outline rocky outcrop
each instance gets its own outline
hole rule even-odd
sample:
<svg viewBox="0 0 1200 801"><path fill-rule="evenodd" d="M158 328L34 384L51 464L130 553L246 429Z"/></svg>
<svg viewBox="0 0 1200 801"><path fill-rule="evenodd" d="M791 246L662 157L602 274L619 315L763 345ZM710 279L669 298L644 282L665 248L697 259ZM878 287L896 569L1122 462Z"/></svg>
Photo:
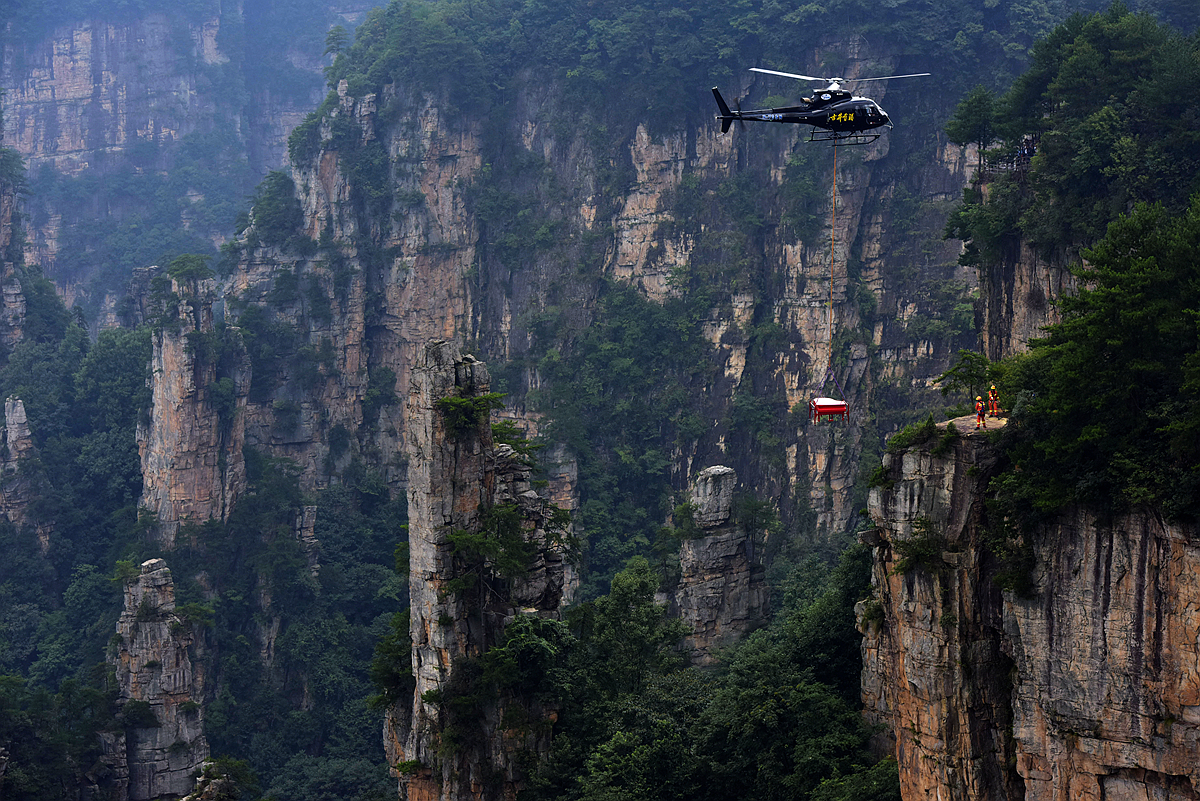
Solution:
<svg viewBox="0 0 1200 801"><path fill-rule="evenodd" d="M105 739L111 771L117 778L126 777L127 785L117 788L118 797L130 801L147 801L179 798L194 790L196 772L210 753L203 731L203 711L198 702L204 692L199 672L193 671L191 625L176 614L172 574L162 559L152 559L142 563L139 575L125 584L125 608L117 624L115 666L125 726L124 733Z"/></svg>
<svg viewBox="0 0 1200 801"><path fill-rule="evenodd" d="M401 766L401 792L407 799L509 799L522 785L527 757L547 751L550 726L509 728L501 724L505 707L516 699L490 703L466 720L457 720L450 706L457 670L502 640L505 626L517 613L556 615L564 590L563 553L555 541L551 506L530 487L528 470L507 446L493 446L486 398L491 382L485 366L447 342L428 343L422 361L414 371L408 403L410 602L413 673L417 682L411 702L390 708L384 727L389 763ZM525 574L506 578L497 573L496 563L463 545L462 536L480 534L494 540L500 537L495 511L503 509L515 514L523 542L532 543L534 556ZM459 727L457 748L441 749L452 725ZM550 711L531 703L523 708L534 718L550 717ZM446 398L459 402L451 406L441 402Z"/></svg>
<svg viewBox="0 0 1200 801"><path fill-rule="evenodd" d="M940 439L885 456L886 484L871 491L876 598L859 606L864 638L863 695L870 717L886 725L899 763L904 800L933 798L1047 801L1117 798L1193 799L1200 796L1200 771L1196 757L1200 734L1200 652L1197 647L1200 552L1195 528L1169 524L1147 509L1116 518L1100 518L1085 509L1066 509L1058 520L1026 536L1032 583L1027 597L1002 589L999 577L1015 568L997 558L985 499L987 482L999 456L983 436L972 431L948 444Z"/></svg>
<svg viewBox="0 0 1200 801"><path fill-rule="evenodd" d="M250 363L235 329L218 332L212 321L212 281L193 281L182 283L171 281L171 297L177 311L154 335L152 365L152 404L148 422L139 423L137 437L143 472L142 506L156 515L161 543L171 548L182 521L200 523L212 519L226 520L236 500L245 488L245 469L243 453L246 399L249 391Z"/></svg>
<svg viewBox="0 0 1200 801"><path fill-rule="evenodd" d="M34 448L31 432L23 403L20 398L10 397L5 401L4 449L4 473L15 472L18 461L28 455Z"/></svg>
<svg viewBox="0 0 1200 801"><path fill-rule="evenodd" d="M0 512L8 522L19 528L29 522L28 516L29 506L39 495L35 477L30 473L21 470L21 461L34 452L34 445L23 402L19 398L10 397L5 401L3 434L4 450L0 463ZM49 544L49 524L40 524L37 529L43 553Z"/></svg>
<svg viewBox="0 0 1200 801"><path fill-rule="evenodd" d="M1011 236L998 264L979 269L979 276L983 323L981 329L983 353L993 361L1027 351L1030 339L1044 336L1044 327L1060 320L1060 315L1054 301L1075 291L1077 281L1061 263L1046 258L1022 239Z"/></svg>
<svg viewBox="0 0 1200 801"><path fill-rule="evenodd" d="M687 625L690 632L682 647L690 652L692 663L705 666L715 663L717 649L732 644L766 620L769 598L762 561L765 532L749 530L732 518L732 509L738 474L727 466L713 466L700 471L693 483L690 499L694 521L698 530L682 543L680 554L680 578L671 598L671 611Z"/></svg>
<svg viewBox="0 0 1200 801"><path fill-rule="evenodd" d="M236 782L218 767L214 761L207 761L203 764L193 792L183 798L182 801L223 801L230 798L236 798L240 795L241 791Z"/></svg>
<svg viewBox="0 0 1200 801"><path fill-rule="evenodd" d="M1004 622L1018 679L1013 689L1013 736L1017 745L1017 765L1029 800L1139 798L1200 799L1200 649L1196 640L1200 625L1200 532L1193 526L1168 524L1153 510L1141 510L1112 521L1100 518L1085 509L1075 509L1038 534L1034 600L1006 598Z"/></svg>

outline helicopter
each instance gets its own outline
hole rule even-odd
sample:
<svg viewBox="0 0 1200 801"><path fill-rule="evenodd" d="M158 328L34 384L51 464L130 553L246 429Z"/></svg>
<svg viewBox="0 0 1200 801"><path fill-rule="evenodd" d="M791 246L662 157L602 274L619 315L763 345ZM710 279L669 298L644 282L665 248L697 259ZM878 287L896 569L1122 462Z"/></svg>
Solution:
<svg viewBox="0 0 1200 801"><path fill-rule="evenodd" d="M835 145L866 144L879 138L883 128L891 128L892 124L888 116L876 102L868 98L855 96L841 87L848 79L808 76L758 68L749 68L754 72L803 80L824 82L827 86L814 92L813 96L800 99L803 105L742 111L739 104L737 110L731 110L716 86L712 90L720 111L716 118L720 121L722 133L726 133L733 122L757 121L804 124L813 126L808 141L832 141ZM929 76L930 72L850 80L858 82Z"/></svg>

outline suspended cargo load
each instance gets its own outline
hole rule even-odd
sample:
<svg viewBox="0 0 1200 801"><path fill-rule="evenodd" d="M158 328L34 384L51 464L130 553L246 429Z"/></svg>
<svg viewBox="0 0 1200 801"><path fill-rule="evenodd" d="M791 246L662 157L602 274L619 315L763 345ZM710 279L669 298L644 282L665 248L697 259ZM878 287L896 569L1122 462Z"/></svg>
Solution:
<svg viewBox="0 0 1200 801"><path fill-rule="evenodd" d="M809 406L809 422L817 422L824 417L836 417L848 421L848 407L846 401L825 397L818 397L811 400Z"/></svg>

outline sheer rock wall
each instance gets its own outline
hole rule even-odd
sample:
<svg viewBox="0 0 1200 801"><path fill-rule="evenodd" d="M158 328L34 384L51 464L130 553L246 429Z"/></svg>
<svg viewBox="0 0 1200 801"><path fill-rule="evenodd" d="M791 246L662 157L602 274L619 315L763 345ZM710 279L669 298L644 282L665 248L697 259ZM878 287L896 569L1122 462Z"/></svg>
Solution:
<svg viewBox="0 0 1200 801"><path fill-rule="evenodd" d="M989 359L996 360L1027 350L1029 340L1044 335L1043 327L1059 321L1060 316L1052 301L1074 291L1076 280L1063 265L1042 255L1022 239L1012 239L1004 249L999 264L980 270L980 283L983 324L981 330L983 352Z"/></svg>
<svg viewBox="0 0 1200 801"><path fill-rule="evenodd" d="M10 247L13 239L17 198L16 188L0 177L0 344L9 350L22 340L26 309L26 302L16 270L16 265L11 259ZM0 146L7 146L1 132L0 133Z"/></svg>
<svg viewBox="0 0 1200 801"><path fill-rule="evenodd" d="M173 294L181 298L174 323L159 328L154 335L151 371L152 403L148 421L139 423L137 437L143 472L142 506L156 515L162 544L172 547L181 522L202 523L211 519L227 520L237 498L245 489L244 439L246 399L249 391L250 367L247 355L239 347L222 359L217 355L218 345L203 345L214 337L211 280L181 284L172 281ZM224 378L231 383L223 387L218 383ZM220 375L222 367L232 375Z"/></svg>
<svg viewBox="0 0 1200 801"><path fill-rule="evenodd" d="M252 99L246 100L229 88L247 61L245 49L259 46L253 18L246 20L241 2L221 4L221 9L202 19L189 19L185 10L124 16L114 20L90 19L67 22L25 37L7 36L1 52L0 87L5 91L4 130L7 143L26 158L32 176L45 165L70 176L91 168L102 171L140 143L152 142L169 147L189 134L219 127L232 130L244 144L249 163L264 172L284 165L287 135L320 99L320 63L308 63L312 55L294 51L283 55L292 65L311 73L310 86L287 94L272 90L250 75L241 78ZM70 299L87 290L88 276L60 276L55 271L62 218L52 198L40 198L49 205L27 230L26 261L39 264Z"/></svg>
<svg viewBox="0 0 1200 801"><path fill-rule="evenodd" d="M933 455L936 441L884 456L892 486L872 489L869 510L876 527L875 600L860 604L864 662L863 694L870 718L885 724L900 765L903 799L1066 801L1070 799L1153 798L1171 801L1200 798L1200 653L1195 633L1200 629L1200 530L1166 523L1150 509L1102 520L1086 509L1071 509L1032 536L1033 588L1028 599L999 588L996 578L1006 566L989 550L985 489L998 454L982 435L972 430L943 455ZM893 572L901 558L895 542L941 536L940 555L901 573Z"/></svg>
<svg viewBox="0 0 1200 801"><path fill-rule="evenodd" d="M314 239L327 239L331 245L312 257L299 257L276 248L249 249L225 288L227 296L246 304L268 306L274 320L294 328L301 343L331 354L316 380L302 387L288 370L262 379L271 386L269 398L248 407L246 427L247 442L298 461L306 487L322 486L329 481L330 435L339 426L355 435L351 448L332 457L334 472L355 454L365 454L384 473L393 489L402 488L406 476L403 456L404 396L425 342L432 339L465 340L470 329L471 295L467 279L475 257L475 226L465 211L464 188L480 165L480 147L473 129L458 131L447 125L439 108L428 101L418 106L405 126L383 130L375 124L378 102L373 94L354 102L343 88L335 116L349 117L362 129L362 144L383 143L392 162L403 165L390 188L394 195L417 192L424 200L412 209L394 209L389 234L356 211L356 188L344 175L338 150L323 151L313 164L296 170L296 186L304 211L304 232ZM329 304L329 315L314 314L307 295L283 302L271 293L285 271L316 287ZM300 409L300 426L282 435L274 425L276 401L294 402ZM396 400L372 408L373 419L364 419L364 402L372 389ZM363 244L375 241L388 256L382 261ZM391 96L383 102L402 102Z"/></svg>
<svg viewBox="0 0 1200 801"><path fill-rule="evenodd" d="M558 86L531 82L518 86L501 135L466 114L449 115L440 99L395 87L354 99L344 85L294 173L307 236L322 243L314 256L267 247L247 248L225 291L240 303L267 305L277 283L295 276L320 287L333 312L321 318L306 310L304 299L270 304L273 318L295 326L305 346L332 353L328 377L301 391L281 371L270 402L252 403L247 416L247 442L299 460L308 487L324 485L331 430L341 425L355 434L352 448L374 456L395 488L404 485L404 467L396 455L406 423L403 405L385 405L374 423L360 413L371 376L394 375L396 393L403 393L424 341L434 338L477 343L492 361L525 359L535 341L529 321L550 308L567 308L582 324L596 313L596 285L564 270L585 242L600 242L604 274L662 300L670 291L667 278L696 255L700 237L683 232L675 203L686 176L710 188L754 169L772 183L783 182L789 157L799 148L814 148L785 126L725 135L709 124L653 135L645 124L631 124L605 167L584 132L563 127ZM876 387L912 381L923 392L947 365L953 349L948 342L914 342L906 332L908 322L928 312L920 299L903 300L898 270L969 288L974 274L955 265L956 246L942 242L940 208L958 199L971 167L961 147L938 146L917 182L921 247L898 253L886 243L915 233L894 230L887 137L838 164L832 319L838 331L859 330L842 349L836 374L850 398L854 425L794 427L769 460L751 440L743 448L723 421L738 387L748 381L790 408L806 401L823 386L831 360L828 298L831 267L829 224L800 240L782 226L768 225L761 244L771 291L736 293L713 308L703 326L718 367L716 381L703 388L717 424L710 436L681 444L670 465L672 483L683 492L700 465L727 463L760 495L778 500L785 522L812 511L816 538L836 537L850 525L857 511L853 490L869 432L861 425ZM553 202L559 251L500 266L488 254L492 235L471 194L474 183L510 166L493 161L496 135L507 136L522 158L541 165L560 192ZM386 152L391 194L375 210L363 189L345 176L352 149L371 147ZM300 405L303 434L286 443L270 430L271 403L285 398ZM537 413L524 407L524 393L540 383L536 368L526 364L513 389L511 413L533 429ZM779 342L765 353L753 353L753 330L778 325ZM855 41L848 73L880 58ZM631 177L621 186L602 185L601 172L614 165ZM357 142L331 144L348 119L359 132ZM813 169L827 186L832 164L819 159ZM861 317L863 291L873 297L874 318ZM828 207L814 214L827 221Z"/></svg>

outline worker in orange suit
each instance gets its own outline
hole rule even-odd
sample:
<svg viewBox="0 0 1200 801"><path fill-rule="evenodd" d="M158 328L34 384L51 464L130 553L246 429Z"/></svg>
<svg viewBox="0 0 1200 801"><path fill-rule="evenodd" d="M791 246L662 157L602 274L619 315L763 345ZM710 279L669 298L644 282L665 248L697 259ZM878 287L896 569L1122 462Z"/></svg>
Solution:
<svg viewBox="0 0 1200 801"><path fill-rule="evenodd" d="M982 396L977 396L975 404L977 423L976 429L982 428L986 428L985 406L983 401Z"/></svg>
<svg viewBox="0 0 1200 801"><path fill-rule="evenodd" d="M989 414L994 418L999 418L1001 415L998 392L995 385L991 385L988 398Z"/></svg>

